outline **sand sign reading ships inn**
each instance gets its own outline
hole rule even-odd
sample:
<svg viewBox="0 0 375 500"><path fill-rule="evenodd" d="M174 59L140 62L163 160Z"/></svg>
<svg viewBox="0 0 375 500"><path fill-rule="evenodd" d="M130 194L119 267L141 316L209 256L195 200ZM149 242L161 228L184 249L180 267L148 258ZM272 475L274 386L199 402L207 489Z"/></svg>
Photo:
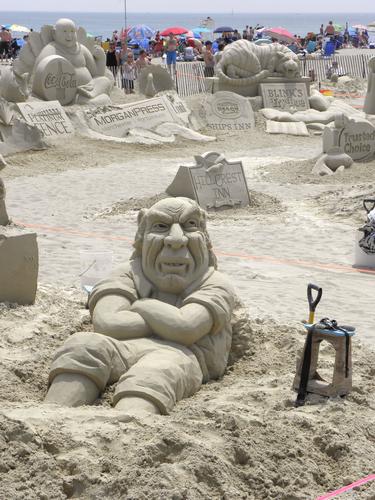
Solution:
<svg viewBox="0 0 375 500"><path fill-rule="evenodd" d="M165 192L173 196L182 196L194 199L205 209L238 208L249 205L250 201L249 194L242 164L240 161L228 162L223 155L213 152L209 152L199 156L195 156L196 164L187 166L180 166L175 178Z"/></svg>

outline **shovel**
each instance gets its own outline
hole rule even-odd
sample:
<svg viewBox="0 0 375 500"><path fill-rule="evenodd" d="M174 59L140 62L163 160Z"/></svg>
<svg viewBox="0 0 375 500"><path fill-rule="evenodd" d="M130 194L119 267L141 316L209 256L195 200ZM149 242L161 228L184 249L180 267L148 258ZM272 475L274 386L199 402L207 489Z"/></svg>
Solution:
<svg viewBox="0 0 375 500"><path fill-rule="evenodd" d="M363 206L367 213L367 214L371 212L375 207L375 199L364 199L363 202Z"/></svg>
<svg viewBox="0 0 375 500"><path fill-rule="evenodd" d="M309 307L309 318L308 323L310 324L314 324L315 314L315 312L316 308L320 301L322 296L322 288L310 283L307 288L307 295ZM313 296L313 291L314 291L318 292L315 298Z"/></svg>

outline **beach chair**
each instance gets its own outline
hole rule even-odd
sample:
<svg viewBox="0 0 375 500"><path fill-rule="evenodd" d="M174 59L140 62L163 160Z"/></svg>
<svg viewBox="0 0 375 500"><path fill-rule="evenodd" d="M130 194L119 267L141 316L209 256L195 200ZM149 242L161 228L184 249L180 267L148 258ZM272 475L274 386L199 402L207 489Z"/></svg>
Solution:
<svg viewBox="0 0 375 500"><path fill-rule="evenodd" d="M325 57L330 57L334 54L336 46L336 43L333 41L329 41L325 43L323 55Z"/></svg>
<svg viewBox="0 0 375 500"><path fill-rule="evenodd" d="M307 45L306 48L307 53L310 54L315 52L316 48L316 41L310 40Z"/></svg>

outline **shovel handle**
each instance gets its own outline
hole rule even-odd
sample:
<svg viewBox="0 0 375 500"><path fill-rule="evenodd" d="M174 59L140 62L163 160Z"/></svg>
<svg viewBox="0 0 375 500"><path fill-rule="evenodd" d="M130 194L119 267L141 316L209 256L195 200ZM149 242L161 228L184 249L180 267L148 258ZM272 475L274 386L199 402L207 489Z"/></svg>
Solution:
<svg viewBox="0 0 375 500"><path fill-rule="evenodd" d="M316 308L320 301L322 296L322 288L310 283L307 288L307 295L309 306L309 323L312 324L314 323L315 312ZM313 290L317 292L315 299L313 297Z"/></svg>
<svg viewBox="0 0 375 500"><path fill-rule="evenodd" d="M364 199L363 202L363 206L367 213L367 214L375 208L375 199ZM371 207L370 205L371 203Z"/></svg>

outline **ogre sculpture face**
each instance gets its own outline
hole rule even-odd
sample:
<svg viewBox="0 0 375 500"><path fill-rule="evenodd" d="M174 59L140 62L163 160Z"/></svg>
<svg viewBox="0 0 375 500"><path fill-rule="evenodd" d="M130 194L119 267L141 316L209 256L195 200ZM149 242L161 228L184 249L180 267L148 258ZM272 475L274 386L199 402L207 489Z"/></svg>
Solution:
<svg viewBox="0 0 375 500"><path fill-rule="evenodd" d="M207 271L209 266L215 263L206 229L206 218L205 213L195 201L185 198L169 198L156 203L148 210L141 213L139 219L139 230L137 234L135 246L141 253L142 269L144 274L150 282L160 290L167 293L179 294L195 281L202 277Z"/></svg>
<svg viewBox="0 0 375 500"><path fill-rule="evenodd" d="M61 19L56 22L54 36L55 41L59 44L68 48L72 48L76 46L77 40L77 31L74 22L68 19Z"/></svg>

